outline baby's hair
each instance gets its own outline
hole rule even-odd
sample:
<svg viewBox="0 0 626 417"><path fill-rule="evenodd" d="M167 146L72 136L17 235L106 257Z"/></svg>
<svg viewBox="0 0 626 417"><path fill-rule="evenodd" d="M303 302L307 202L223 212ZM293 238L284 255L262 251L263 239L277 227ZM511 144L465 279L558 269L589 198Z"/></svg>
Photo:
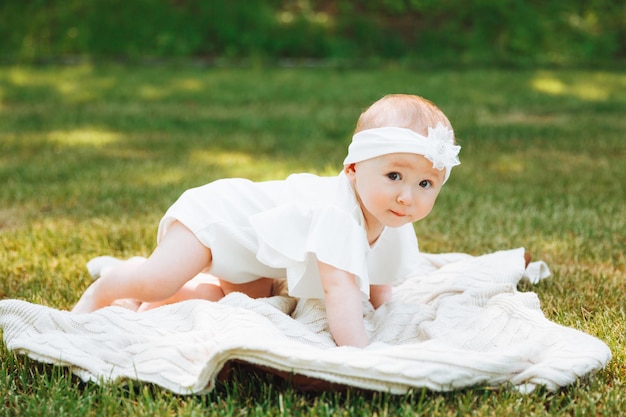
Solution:
<svg viewBox="0 0 626 417"><path fill-rule="evenodd" d="M451 124L446 116L435 104L428 100L415 95L401 94L389 94L380 99L367 108L360 116L357 122L355 133L368 129L383 127L398 127L407 128L426 136L428 132L428 127L436 127L437 123L440 123L452 130Z"/></svg>

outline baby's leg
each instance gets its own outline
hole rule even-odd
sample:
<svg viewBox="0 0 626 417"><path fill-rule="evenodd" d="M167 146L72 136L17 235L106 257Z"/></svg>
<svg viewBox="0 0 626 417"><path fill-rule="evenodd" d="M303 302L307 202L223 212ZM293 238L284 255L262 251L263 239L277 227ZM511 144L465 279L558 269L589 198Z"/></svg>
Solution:
<svg viewBox="0 0 626 417"><path fill-rule="evenodd" d="M200 242L191 231L179 222L174 222L150 257L142 262L124 262L108 270L103 272L102 276L89 287L72 311L81 313L93 311L111 304L115 300L128 298L148 302L157 301L167 299L173 295L188 281L194 277L211 263L211 251Z"/></svg>
<svg viewBox="0 0 626 417"><path fill-rule="evenodd" d="M169 298L161 301L143 303L136 308L137 311L147 311L161 306L175 303L187 300L196 299L201 299L211 301L217 301L224 297L224 293L220 286L220 282L217 278L207 274L200 274L185 284L182 288Z"/></svg>
<svg viewBox="0 0 626 417"><path fill-rule="evenodd" d="M129 303L128 300L123 300L125 305L129 306L129 308L138 311L147 311L161 306L175 303L187 300L198 299L213 301L218 301L231 292L240 292L245 294L252 298L263 298L271 296L273 281L272 279L262 278L252 282L243 284L235 284L221 280L213 276L206 274L201 274L185 284L181 289L168 299L154 302L136 303Z"/></svg>

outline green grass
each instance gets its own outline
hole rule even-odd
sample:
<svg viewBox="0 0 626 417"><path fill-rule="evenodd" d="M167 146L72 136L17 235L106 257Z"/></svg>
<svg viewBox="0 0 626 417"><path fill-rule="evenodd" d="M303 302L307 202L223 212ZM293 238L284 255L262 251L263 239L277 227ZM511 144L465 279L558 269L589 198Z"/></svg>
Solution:
<svg viewBox="0 0 626 417"><path fill-rule="evenodd" d="M626 203L626 74L611 72L563 71L456 71L416 72L400 68L369 70L307 69L242 69L230 68L87 66L68 67L0 67L0 295L70 309L89 282L84 265L92 256L107 254L124 257L151 253L160 216L184 189L222 177L241 176L258 180L280 178L298 170L332 175L339 171L355 121L362 108L388 92L417 93L435 101L450 117L462 145L461 166L456 168L430 216L416 225L422 251L482 253L522 246L550 265L554 277L533 287L522 288L538 292L547 318L602 338L615 356L604 371L552 394L542 389L528 395L480 387L448 393L417 391L402 396L353 390L303 394L284 381L244 368L235 370L231 379L206 395L176 396L160 388L138 383L127 386L83 384L66 369L40 364L1 348L0 391L5 415L432 415L524 415L619 415L626 407L626 307Z"/></svg>

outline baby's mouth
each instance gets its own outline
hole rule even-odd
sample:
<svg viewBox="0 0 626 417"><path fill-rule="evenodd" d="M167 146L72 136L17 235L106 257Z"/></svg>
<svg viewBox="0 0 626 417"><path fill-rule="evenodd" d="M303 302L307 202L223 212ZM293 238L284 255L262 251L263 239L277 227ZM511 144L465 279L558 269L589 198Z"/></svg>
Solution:
<svg viewBox="0 0 626 417"><path fill-rule="evenodd" d="M406 214L392 210L389 211L394 215L398 217L406 217Z"/></svg>

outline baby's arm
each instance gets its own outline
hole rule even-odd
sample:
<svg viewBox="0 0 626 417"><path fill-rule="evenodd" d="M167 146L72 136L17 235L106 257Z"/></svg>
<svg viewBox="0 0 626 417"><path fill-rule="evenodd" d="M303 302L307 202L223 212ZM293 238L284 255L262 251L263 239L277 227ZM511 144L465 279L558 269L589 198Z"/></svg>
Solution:
<svg viewBox="0 0 626 417"><path fill-rule="evenodd" d="M325 296L326 312L331 333L338 346L349 345L347 346L366 347L369 342L364 326L361 294L360 290L356 284L354 275L318 261L318 265Z"/></svg>

